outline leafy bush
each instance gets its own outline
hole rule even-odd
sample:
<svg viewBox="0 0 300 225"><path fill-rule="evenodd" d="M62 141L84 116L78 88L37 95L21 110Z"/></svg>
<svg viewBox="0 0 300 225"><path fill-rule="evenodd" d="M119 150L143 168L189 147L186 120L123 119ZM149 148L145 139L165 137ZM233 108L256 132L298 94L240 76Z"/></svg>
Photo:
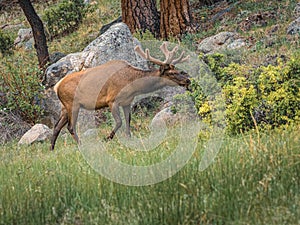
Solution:
<svg viewBox="0 0 300 225"><path fill-rule="evenodd" d="M46 9L44 13L43 17L42 17L49 32L52 37L61 36L72 32L77 29L80 24L90 8L85 4L83 0L62 0L61 2L53 6Z"/></svg>
<svg viewBox="0 0 300 225"><path fill-rule="evenodd" d="M300 57L296 57L291 59L286 65L279 63L279 65L275 66L270 65L266 67L259 68L258 86L258 90L260 94L260 104L256 111L256 117L259 122L263 122L273 127L278 126L292 122L295 120L299 120L300 112L300 108L299 104L300 100L300 85L299 81L300 77ZM265 117L263 118L258 117L262 114Z"/></svg>
<svg viewBox="0 0 300 225"><path fill-rule="evenodd" d="M226 114L226 129L228 133L234 134L251 129L257 126L262 129L267 128L272 128L291 123L300 119L300 85L299 81L300 75L300 55L295 55L286 63L279 61L277 65L259 66L258 68L248 65L241 65L236 63L226 64L223 56L219 54L206 56L206 62L214 73L215 77L222 88L222 97L226 104L225 110ZM204 122L212 123L211 116L214 111L213 106L210 99L201 88L199 84L199 80L194 80L191 86L192 90L191 95L194 100L199 115Z"/></svg>
<svg viewBox="0 0 300 225"><path fill-rule="evenodd" d="M21 56L14 58L15 61L11 60L8 58L2 63L0 71L1 82L0 83L0 92L6 93L7 103L0 106L0 110L13 110L17 112L22 116L22 118L28 122L33 123L37 121L42 114L41 106L38 104L41 98L41 93L43 88L39 79L41 72L37 66L32 63L33 54L25 56Z"/></svg>
<svg viewBox="0 0 300 225"><path fill-rule="evenodd" d="M2 54L6 54L9 53L10 50L13 46L13 39L9 35L5 33L1 30L0 31L0 51Z"/></svg>
<svg viewBox="0 0 300 225"><path fill-rule="evenodd" d="M256 90L253 84L251 84L245 77L241 77L237 76L239 77L234 77L231 83L224 86L223 91L224 97L226 101L226 110L227 130L231 133L236 133L247 129L253 127L253 120L251 114L256 107L258 103L257 94Z"/></svg>

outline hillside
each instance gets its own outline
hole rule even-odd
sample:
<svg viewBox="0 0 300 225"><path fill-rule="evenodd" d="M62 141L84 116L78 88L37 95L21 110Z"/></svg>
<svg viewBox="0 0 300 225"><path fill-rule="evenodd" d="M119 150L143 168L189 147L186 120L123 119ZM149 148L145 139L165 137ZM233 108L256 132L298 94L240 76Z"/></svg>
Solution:
<svg viewBox="0 0 300 225"><path fill-rule="evenodd" d="M299 52L299 35L297 31L299 24L294 22L299 16L299 6L296 1L218 1L214 4L204 5L198 1L192 0L190 4L194 20L188 32L181 37L181 45L198 54L203 55L207 49L213 49L211 53L218 52L222 54L222 60L217 57L219 68L212 69L217 75L232 62L248 66L248 71L261 66L276 65L278 60L288 62L291 57ZM17 44L9 53L1 56L5 63L1 65L3 71L1 75L6 83L1 83L0 98L2 105L2 113L6 117L10 115L6 110L17 114L10 118L2 120L9 124L14 124L18 117L31 123L38 121L41 111L38 106L34 106L35 96L41 92L39 83L42 75L36 69L37 61L32 41L28 40L25 44ZM48 36L48 45L50 54L58 55L79 52L98 36L101 27L117 18L121 15L120 2L115 0L105 1L91 1L90 8L85 14L82 21L71 32L55 37ZM30 27L22 11L14 1L2 1L0 21L1 33L12 41L16 40L19 29ZM35 9L42 18L50 8L56 5L58 1L33 1ZM23 72L9 70L11 62L28 65ZM23 77L18 78L21 74L33 70L36 75L35 80L25 81ZM134 34L141 41L154 40L153 36L146 33L142 35ZM29 126L15 127L13 134L23 133ZM210 56L202 56L205 62L212 66ZM15 96L10 96L4 93L11 93L21 91L21 97ZM29 84L27 88L17 85L18 82ZM82 12L80 11L70 14L71 18ZM170 38L170 42L179 42L176 38ZM263 109L257 109L258 113L264 115ZM290 31L293 24L296 33ZM12 80L7 74L15 74ZM46 31L50 28L45 24ZM23 105L20 112L19 105ZM7 128L3 127L4 134ZM246 70L242 66L240 70ZM10 136L10 133L3 136ZM7 89L10 86L12 90ZM227 46L235 46L230 48Z"/></svg>
<svg viewBox="0 0 300 225"><path fill-rule="evenodd" d="M194 24L191 30L182 41L196 50L196 45L205 38L223 31L237 32L243 38L247 41L250 52L249 61L262 60L256 59L264 55L280 53L291 54L299 44L298 35L287 35L287 30L290 23L298 17L299 13L296 9L297 0L289 1L265 1L261 0L251 1L219 1L218 3L208 6L204 6L198 1L192 0L190 3L194 18ZM120 16L121 12L119 1L113 0L108 1L92 1L96 9L85 18L79 29L70 35L49 42L49 48L51 53L57 51L67 53L78 51L97 35L102 25L110 22ZM9 7L3 9L0 18L0 24L1 28L8 31L15 39L19 27L30 27L19 7L10 2ZM36 9L40 15L48 7L58 1L43 1L43 4L38 1L33 1ZM249 53L249 52L242 57L245 58Z"/></svg>
<svg viewBox="0 0 300 225"><path fill-rule="evenodd" d="M296 0L292 1L264 1L260 0L252 1L218 1L214 4L204 5L198 1L192 0L190 4L194 20L188 32L181 37L181 45L198 54L202 55L203 60L211 66L212 60L219 61L212 70L216 73L216 77L224 75L217 75L231 63L241 64L240 70L247 70L241 65L247 65L249 72L261 66L276 65L278 60L288 62L291 57L299 52L299 24L293 21L299 17L299 5ZM29 40L25 44L19 43L9 50L9 54L2 55L3 61L2 66L2 75L4 84L0 82L0 98L2 105L2 113L5 117L11 115L8 111L18 114L6 119L5 123L12 124L20 116L24 120L32 124L39 120L42 111L34 103L42 91L39 83L42 76L36 67L37 63L36 55L33 46L33 42ZM68 15L71 19L84 12L83 20L70 32L64 32L60 35L54 36L49 35L49 25L45 24L48 35L48 45L50 54L59 55L79 52L98 36L101 27L117 18L121 15L120 2L116 0L104 1L90 1L90 8L85 12L77 11ZM2 6L0 18L0 25L2 34L6 41L16 40L20 28L30 28L29 24L18 5L13 1L1 1ZM46 13L56 5L58 1L33 1L36 10L41 18L45 18ZM154 40L153 36L147 33L142 35L134 34L140 41ZM11 71L10 67L16 67L9 64L25 64L24 71ZM35 80L25 81L21 74L33 73L37 76L32 76ZM24 133L28 126L14 128L12 134ZM206 51L211 51L210 54L218 52L222 54L222 59L209 56ZM20 91L20 97L6 94L4 93L12 93ZM261 116L265 113L261 106L257 111ZM59 32L59 26L67 26L67 24L55 25L55 18L53 23ZM179 42L176 38L170 38L170 42ZM290 26L294 27L295 33L291 32ZM21 83L27 83L28 87L24 87ZM14 78L11 77L7 74L14 74ZM245 74L246 78L252 75ZM2 130L5 134L5 126ZM10 136L8 133L3 136Z"/></svg>

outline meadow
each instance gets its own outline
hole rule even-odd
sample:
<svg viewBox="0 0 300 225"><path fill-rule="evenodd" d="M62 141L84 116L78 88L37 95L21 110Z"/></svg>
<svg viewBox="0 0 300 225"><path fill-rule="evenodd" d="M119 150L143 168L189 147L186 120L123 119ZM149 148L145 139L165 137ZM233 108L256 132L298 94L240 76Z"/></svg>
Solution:
<svg viewBox="0 0 300 225"><path fill-rule="evenodd" d="M203 143L199 142L194 154L189 161L177 174L166 180L156 184L144 186L128 186L112 182L95 172L87 163L78 148L70 138L59 138L57 149L53 152L49 152L49 143L39 143L29 146L18 146L15 142L1 147L0 152L0 224L147 224L300 224L300 151L299 126L295 125L282 129L278 129L263 133L252 132L234 137L225 137L219 153L209 167L203 171L198 171L203 149ZM122 159L130 161L135 156L115 140L110 145L109 153L117 155L122 151ZM145 163L145 159L137 156L136 163ZM156 154L151 154L146 158L150 162ZM162 143L160 151L166 150L166 143Z"/></svg>

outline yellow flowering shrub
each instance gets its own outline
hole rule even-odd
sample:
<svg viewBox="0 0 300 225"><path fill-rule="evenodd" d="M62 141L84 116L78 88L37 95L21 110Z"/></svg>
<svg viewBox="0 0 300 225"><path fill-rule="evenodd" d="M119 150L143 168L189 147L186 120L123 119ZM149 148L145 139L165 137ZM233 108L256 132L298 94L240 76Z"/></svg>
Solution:
<svg viewBox="0 0 300 225"><path fill-rule="evenodd" d="M206 62L211 69L222 90L222 97L225 103L224 109L226 114L226 129L228 133L234 134L252 129L257 125L260 129L277 127L295 122L299 122L300 116L300 55L295 55L287 62L278 61L277 65L272 65L255 67L250 65L244 65L235 63L226 64L223 56L219 54L215 55L211 55L206 58ZM204 122L213 123L212 116L216 109L213 103L217 99L212 99L211 96L207 96L204 91L199 80L194 79L191 86L193 91L190 94L194 101L200 117Z"/></svg>

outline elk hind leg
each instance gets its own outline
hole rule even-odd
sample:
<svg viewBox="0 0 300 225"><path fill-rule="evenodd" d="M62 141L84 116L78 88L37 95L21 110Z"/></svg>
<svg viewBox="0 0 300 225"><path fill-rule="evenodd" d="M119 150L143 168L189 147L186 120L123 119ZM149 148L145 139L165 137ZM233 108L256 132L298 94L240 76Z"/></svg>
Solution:
<svg viewBox="0 0 300 225"><path fill-rule="evenodd" d="M79 110L79 105L78 107L74 107L69 110L68 111L69 116L68 119L68 124L67 128L70 133L75 141L78 143L76 144L80 144L80 143L76 130L76 123L78 118Z"/></svg>
<svg viewBox="0 0 300 225"><path fill-rule="evenodd" d="M122 122L119 109L119 105L117 104L112 104L110 108L111 108L111 112L115 121L115 123L116 123L114 128L110 134L107 138L108 140L113 139L114 136L118 129L122 126Z"/></svg>
<svg viewBox="0 0 300 225"><path fill-rule="evenodd" d="M126 126L126 135L127 137L131 137L130 128L131 115L130 112L130 105L126 106L123 106L123 110L125 118Z"/></svg>
<svg viewBox="0 0 300 225"><path fill-rule="evenodd" d="M63 105L62 108L61 113L59 119L55 125L54 128L52 137L51 142L51 148L49 149L54 150L55 144L58 136L62 128L67 124L68 120L68 115L67 111L64 107Z"/></svg>

